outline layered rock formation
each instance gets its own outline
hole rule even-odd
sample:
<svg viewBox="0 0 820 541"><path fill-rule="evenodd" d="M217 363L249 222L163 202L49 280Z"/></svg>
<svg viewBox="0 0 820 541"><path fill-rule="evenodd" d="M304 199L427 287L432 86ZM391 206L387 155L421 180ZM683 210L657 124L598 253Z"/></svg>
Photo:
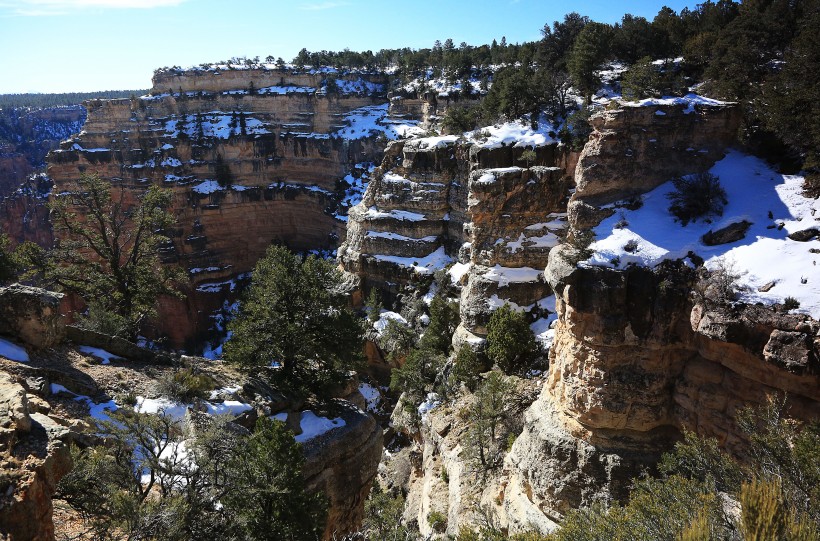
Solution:
<svg viewBox="0 0 820 541"><path fill-rule="evenodd" d="M505 465L511 476L510 490L527 495L529 512L557 519L565 512L600 499L623 498L632 479L670 447L684 429L717 439L730 451L741 452L745 442L734 418L743 407L765 404L769 395L787 395L789 414L800 419L816 419L820 413L820 324L806 315L786 315L764 306L724 306L708 301L695 301L691 291L698 277L688 261L666 262L652 269L632 265L624 269L578 266L576 248L565 244L551 252L545 275L557 298L558 317L547 382L538 400L526 413L524 431L514 445ZM580 233L614 212L611 203L651 190L672 176L707 170L733 140L738 112L728 105L684 109L680 106L613 109L592 118L593 133L580 158L576 174L577 189L569 204L570 227ZM511 526L525 527L524 516L511 517Z"/></svg>
<svg viewBox="0 0 820 541"><path fill-rule="evenodd" d="M442 136L393 143L386 152L382 165L375 173L361 203L350 211L347 238L338 253L344 269L361 277L365 288L377 287L395 295L405 285L415 282L452 263L458 263L453 276L464 285L461 304L462 324L461 336L486 333L485 326L491 311L507 301L528 309L535 308L540 300L549 295L549 289L541 274L551 247L557 245L565 225L562 219L571 181L565 166L569 162L566 148L542 138L529 149L533 154L522 157L528 145L507 145L453 136Z"/></svg>
<svg viewBox="0 0 820 541"><path fill-rule="evenodd" d="M178 226L172 231L173 245L162 250L165 262L180 264L189 273L191 284L185 304L164 300L159 332L169 335L173 344L180 345L210 327L207 317L236 286L231 279L249 271L272 242L283 243L295 250L334 249L344 232L344 223L333 215L348 185L343 180L357 163L377 161L387 138L395 138L398 132L388 119L384 75L338 75L335 90L328 91L328 74L255 69L219 71L157 72L151 94L142 98L87 102L89 116L82 133L63 143L61 149L48 155L48 171L57 193L70 188L72 181L85 173L96 173L136 197L153 183L173 190L173 210Z"/></svg>

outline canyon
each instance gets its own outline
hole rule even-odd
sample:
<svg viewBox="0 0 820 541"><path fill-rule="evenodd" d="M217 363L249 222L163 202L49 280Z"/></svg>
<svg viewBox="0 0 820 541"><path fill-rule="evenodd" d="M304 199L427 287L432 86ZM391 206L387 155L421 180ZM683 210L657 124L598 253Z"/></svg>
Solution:
<svg viewBox="0 0 820 541"><path fill-rule="evenodd" d="M586 239L606 220L642 206L650 193L674 177L709 171L739 146L740 112L736 104L699 100L638 105L613 100L589 119L593 130L582 151L561 144L553 126L503 123L459 135L431 135L435 117L449 105L424 97L392 95L385 75L286 69L158 70L150 94L139 98L88 102L85 128L48 156L48 175L55 195L69 189L80 174L97 173L134 200L151 184L171 189L176 223L162 261L183 267L190 279L184 302L164 298L156 331L177 347L201 343L213 324L212 313L235 299L238 286L272 241L302 252L334 250L358 301L374 288L390 303L408 292L426 292L432 283L448 280L456 287L461 322L453 338L453 347L483 348L491 313L505 304L526 314L548 356L548 369L514 380L520 397L510 406L522 423L499 469L482 479L464 461L465 409L473 398L468 392L427 412L416 429L403 429L408 445L382 454L382 431L373 417L351 407L345 418L347 429L306 446L308 485L329 495L332 513L325 536L354 530L361 521L364 500L378 468L380 483L408 496L404 516L426 535L451 535L487 519L507 533L554 529L570 509L625 498L633 478L649 468L687 431L717 439L724 448L741 457L747 443L734 418L740 409L765 404L769 396L785 396L788 414L803 421L820 417L820 323L811 313L785 310L778 304L743 302L720 304L698 292L705 277L694 252L651 265L594 262ZM51 188L44 178L21 188L21 197L5 201L7 215L30 216L9 230L13 238L51 243L42 202ZM8 441L27 433L22 398L8 409ZM24 388L22 374L6 394L48 398ZM427 518L435 510L448 518L444 532L434 531ZM362 399L353 387L342 394L361 407ZM384 356L372 341L367 345L370 358Z"/></svg>

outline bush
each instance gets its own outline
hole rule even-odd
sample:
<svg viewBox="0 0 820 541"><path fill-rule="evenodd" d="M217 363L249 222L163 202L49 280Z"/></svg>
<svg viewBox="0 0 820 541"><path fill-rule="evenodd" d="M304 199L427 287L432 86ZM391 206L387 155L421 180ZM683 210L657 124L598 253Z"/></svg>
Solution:
<svg viewBox="0 0 820 541"><path fill-rule="evenodd" d="M493 313L487 326L488 331L487 340L487 354L492 361L498 364L499 368L506 374L519 373L530 367L535 360L538 350L534 335L524 315L506 304Z"/></svg>
<svg viewBox="0 0 820 541"><path fill-rule="evenodd" d="M451 381L455 383L463 382L468 389L474 390L480 379L480 375L485 367L474 350L469 345L463 345L459 350L454 360L453 368L450 374Z"/></svg>
<svg viewBox="0 0 820 541"><path fill-rule="evenodd" d="M672 180L675 190L666 195L671 202L668 210L685 226L691 221L712 216L721 216L724 208L728 203L727 194L720 184L719 177L707 172L682 177L678 177Z"/></svg>
<svg viewBox="0 0 820 541"><path fill-rule="evenodd" d="M188 403L195 399L204 399L210 391L215 388L215 381L209 375L202 373L198 373L190 368L185 368L169 373L164 373L157 383L159 393L172 399L179 402Z"/></svg>
<svg viewBox="0 0 820 541"><path fill-rule="evenodd" d="M800 307L800 302L793 297L788 296L784 299L783 303L783 307L785 311L796 309Z"/></svg>
<svg viewBox="0 0 820 541"><path fill-rule="evenodd" d="M737 294L742 289L738 282L743 273L736 271L733 262L720 258L716 268L711 271L700 269L700 277L692 289L697 301L710 308L717 309L723 309L732 304L737 298Z"/></svg>
<svg viewBox="0 0 820 541"><path fill-rule="evenodd" d="M447 517L443 513L436 511L431 511L428 515L427 519L428 523L436 533L443 533L447 526Z"/></svg>
<svg viewBox="0 0 820 541"><path fill-rule="evenodd" d="M567 118L564 127L558 132L562 142L573 150L578 151L582 150L588 140L592 130L589 120L592 114L592 108L584 107L570 114Z"/></svg>
<svg viewBox="0 0 820 541"><path fill-rule="evenodd" d="M649 57L645 57L634 63L624 75L621 84L623 97L632 100L638 100L651 97L660 97L662 93L662 76L657 67L654 65Z"/></svg>
<svg viewBox="0 0 820 541"><path fill-rule="evenodd" d="M443 133L448 134L459 135L465 132L473 130L477 126L480 116L480 109L476 107L460 106L451 106L445 113L442 123Z"/></svg>

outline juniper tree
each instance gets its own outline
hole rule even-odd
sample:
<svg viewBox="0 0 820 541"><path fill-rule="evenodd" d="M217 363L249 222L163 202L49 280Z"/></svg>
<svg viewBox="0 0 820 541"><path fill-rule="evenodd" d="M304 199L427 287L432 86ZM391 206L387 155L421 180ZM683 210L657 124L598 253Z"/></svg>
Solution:
<svg viewBox="0 0 820 541"><path fill-rule="evenodd" d="M178 295L177 287L185 279L178 268L161 264L158 251L161 246L170 242L165 233L174 223L174 216L168 212L172 197L171 191L151 186L132 203L132 195L122 186L116 186L94 174L84 175L51 198L49 206L57 238L55 246L51 251L30 256L29 262L38 268L47 283L80 296L91 308L91 318L86 318L86 323L93 326L103 320L116 320L120 335L133 339L144 322L156 314L156 299L162 295Z"/></svg>
<svg viewBox="0 0 820 541"><path fill-rule="evenodd" d="M345 371L351 368L361 359L363 343L362 326L348 306L347 299L342 290L342 277L339 271L329 262L312 255L304 259L281 246L271 246L257 264L253 272L251 285L244 295L237 318L227 326L233 337L225 344L225 360L249 371L258 371L264 367L279 366L273 373L273 378L298 394L323 393L343 378Z"/></svg>

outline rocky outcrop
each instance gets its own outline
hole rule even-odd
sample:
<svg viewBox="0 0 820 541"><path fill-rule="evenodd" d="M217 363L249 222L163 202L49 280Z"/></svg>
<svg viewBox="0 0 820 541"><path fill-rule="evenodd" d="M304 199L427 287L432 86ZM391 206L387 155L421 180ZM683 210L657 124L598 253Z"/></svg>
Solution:
<svg viewBox="0 0 820 541"><path fill-rule="evenodd" d="M53 230L49 215L47 203L52 187L51 180L44 174L36 174L28 177L22 184L18 184L15 191L9 196L0 198L0 228L10 239L14 245L28 241L49 249L53 243Z"/></svg>
<svg viewBox="0 0 820 541"><path fill-rule="evenodd" d="M29 345L37 349L55 346L66 337L66 331L65 322L60 309L62 294L19 284L13 284L7 287L0 287L0 334L12 335L18 337Z"/></svg>
<svg viewBox="0 0 820 541"><path fill-rule="evenodd" d="M339 259L346 271L359 275L365 288L376 287L395 295L407 284L422 281L436 270L452 263L459 263L458 280L464 285L461 302L462 333L483 335L490 312L507 300L525 309L536 309L540 300L549 295L549 288L541 275L551 248L558 244L565 226L563 213L571 182L566 165L573 163L566 149L558 144L544 142L533 146L534 155L522 160L526 146L493 144L449 136L416 139L391 144L361 203L349 212L347 240L339 250Z"/></svg>
<svg viewBox="0 0 820 541"><path fill-rule="evenodd" d="M667 261L653 268L630 265L622 269L577 265L577 248L564 243L550 253L545 277L555 293L558 316L547 381L539 398L526 413L524 430L504 463L512 478L507 490L528 495L524 510L557 520L567 511L600 500L622 499L626 494L632 478L654 465L686 429L717 440L728 450L742 456L746 442L734 419L741 408L765 404L769 395L786 395L789 415L799 419L816 419L820 414L820 323L805 315L787 314L770 307L747 305L723 305L691 295L698 277L690 261ZM673 176L707 170L723 153L735 132L738 113L731 105L682 108L678 106L617 107L592 118L594 131L579 160L576 176L577 189L569 204L569 222L573 232L584 232L612 212L611 204L647 192ZM731 239L746 232L743 224L725 234ZM521 523L526 513L510 513L510 523ZM708 240L724 242L723 233L716 230Z"/></svg>
<svg viewBox="0 0 820 541"><path fill-rule="evenodd" d="M584 229L595 226L612 211L599 209L604 205L645 193L676 176L705 171L724 155L724 150L737 139L742 111L734 104L697 104L665 105L637 107L615 101L606 110L592 116L590 120L593 131L579 159L575 177L577 188L569 203L568 210L573 227Z"/></svg>
<svg viewBox="0 0 820 541"><path fill-rule="evenodd" d="M60 479L71 469L71 459L65 439L66 429L60 431L48 430L48 426L57 425L49 416L33 412L25 387L5 374L0 373L0 459L3 463L3 477L0 483L0 534L10 541L51 541L55 538L52 517L52 496Z"/></svg>
<svg viewBox="0 0 820 541"><path fill-rule="evenodd" d="M213 324L208 317L235 290L235 278L249 271L271 243L282 243L297 251L333 249L344 235L344 222L334 215L348 185L344 179L357 163L378 161L387 137L397 137L388 118L384 75L338 75L338 92L327 92L327 74L279 70L249 69L243 70L181 72L174 70L157 72L151 95L138 98L87 102L88 118L83 130L48 156L48 171L58 193L71 188L71 183L83 173L96 173L126 191L131 202L152 184L171 189L177 225L170 233L174 244L162 248L163 261L186 268L191 281L185 300L163 299L158 333L168 335L175 346L189 343Z"/></svg>
<svg viewBox="0 0 820 541"><path fill-rule="evenodd" d="M340 416L345 422L345 428L331 431L307 441L304 445L306 460L303 470L308 490L322 491L327 498L329 512L324 538L328 540L341 538L358 530L361 524L364 510L364 502L369 493L376 475L382 452L382 431L374 418L346 402L337 401L337 405L341 410Z"/></svg>

